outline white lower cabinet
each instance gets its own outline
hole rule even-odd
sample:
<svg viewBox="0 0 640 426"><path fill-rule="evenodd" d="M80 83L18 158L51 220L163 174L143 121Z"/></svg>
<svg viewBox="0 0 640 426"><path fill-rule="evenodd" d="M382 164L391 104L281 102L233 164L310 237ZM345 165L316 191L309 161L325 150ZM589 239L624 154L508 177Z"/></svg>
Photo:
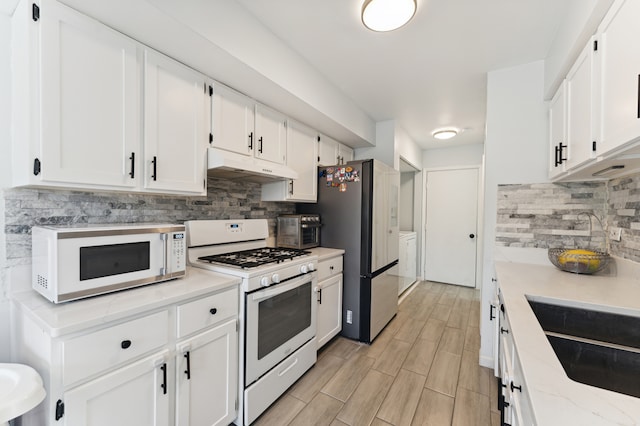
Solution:
<svg viewBox="0 0 640 426"><path fill-rule="evenodd" d="M16 347L17 361L33 366L43 378L47 394L43 404L22 417L22 426L93 426L196 425L200 426L229 425L237 416L238 374L238 290L236 286L202 295L195 300L177 301L149 312L140 311L114 322L90 326L59 335L54 331L50 332L22 308L17 316L18 334ZM73 301L77 313L84 304L96 301ZM84 311L99 310L103 307L89 304ZM65 305L53 308L65 312Z"/></svg>
<svg viewBox="0 0 640 426"><path fill-rule="evenodd" d="M86 425L99 426L129 426L150 425L161 426L170 424L170 395L167 388L167 367L168 351L164 351L121 368L75 388L64 394L64 412L59 413L66 426L82 426Z"/></svg>
<svg viewBox="0 0 640 426"><path fill-rule="evenodd" d="M238 364L236 320L231 319L223 324L184 341L178 345L176 357L176 425L227 425L236 417L237 375Z"/></svg>
<svg viewBox="0 0 640 426"><path fill-rule="evenodd" d="M317 329L316 333L317 347L319 349L323 346L342 330L342 302L343 280L342 269L343 271L343 256L341 254L325 260L318 261L318 284L315 290L317 297L318 306L317 313Z"/></svg>
<svg viewBox="0 0 640 426"><path fill-rule="evenodd" d="M523 374L513 337L505 305L501 303L500 307L498 336L495 337L500 341L499 356L499 370L501 386L502 405L501 409L503 424L513 426L520 426L524 425L528 426L535 425L533 413L529 400L527 387L524 382Z"/></svg>

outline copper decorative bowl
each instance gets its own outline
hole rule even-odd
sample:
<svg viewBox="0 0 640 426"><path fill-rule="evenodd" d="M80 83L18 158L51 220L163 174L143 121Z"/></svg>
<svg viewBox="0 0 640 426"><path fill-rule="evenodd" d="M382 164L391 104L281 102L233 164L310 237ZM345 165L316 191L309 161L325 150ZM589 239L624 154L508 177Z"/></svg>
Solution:
<svg viewBox="0 0 640 426"><path fill-rule="evenodd" d="M558 268L564 271L581 274L591 274L596 273L606 268L610 261L610 254L593 250L583 249L551 248L548 251L548 257L552 264Z"/></svg>

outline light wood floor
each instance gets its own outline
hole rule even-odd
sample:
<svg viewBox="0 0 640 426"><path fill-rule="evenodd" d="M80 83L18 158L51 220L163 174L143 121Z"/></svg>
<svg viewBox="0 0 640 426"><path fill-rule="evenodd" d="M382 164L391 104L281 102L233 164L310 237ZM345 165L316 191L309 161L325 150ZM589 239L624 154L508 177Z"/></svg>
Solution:
<svg viewBox="0 0 640 426"><path fill-rule="evenodd" d="M491 426L500 424L497 408L497 383L491 370L478 365L480 340L479 329L480 312L479 291L473 289L421 281L400 305L398 314L370 346L339 337L325 346L318 355L318 362L253 424L261 426L307 425L375 425Z"/></svg>

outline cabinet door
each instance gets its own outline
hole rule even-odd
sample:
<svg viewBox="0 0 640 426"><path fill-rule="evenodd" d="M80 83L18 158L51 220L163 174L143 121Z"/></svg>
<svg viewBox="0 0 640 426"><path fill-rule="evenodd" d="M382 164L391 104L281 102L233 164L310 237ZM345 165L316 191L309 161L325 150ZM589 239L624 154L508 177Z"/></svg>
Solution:
<svg viewBox="0 0 640 426"><path fill-rule="evenodd" d="M320 135L318 151L318 166L327 166L334 165L339 163L338 158L338 142L333 139L328 137L324 135Z"/></svg>
<svg viewBox="0 0 640 426"><path fill-rule="evenodd" d="M287 164L296 171L298 172L298 179L288 181L289 187L287 191L288 199L299 201L310 201L315 202L317 199L317 168L316 164L317 156L317 135L316 131L301 124L290 120L288 124L287 151Z"/></svg>
<svg viewBox="0 0 640 426"><path fill-rule="evenodd" d="M566 137L566 81L563 82L551 101L549 108L549 148L550 152L549 165L549 177L552 178L564 172L563 158L566 158L566 146L567 142Z"/></svg>
<svg viewBox="0 0 640 426"><path fill-rule="evenodd" d="M241 154L253 156L253 149L255 145L254 122L254 101L246 96L239 93L225 86L215 83L214 88L212 102L212 133L213 137L211 145L214 147Z"/></svg>
<svg viewBox="0 0 640 426"><path fill-rule="evenodd" d="M127 188L136 186L137 175L132 170L140 147L139 126L139 98L140 76L138 70L138 46L136 42L109 28L54 1L43 1L41 5L40 26L40 88L41 92L40 119L40 146L43 181L104 185Z"/></svg>
<svg viewBox="0 0 640 426"><path fill-rule="evenodd" d="M168 354L165 352L160 354L141 360L98 378L86 384L77 387L65 393L63 401L65 405L65 409L63 419L65 426L112 426L169 425L169 412L171 393L167 390L169 367L165 360Z"/></svg>
<svg viewBox="0 0 640 426"><path fill-rule="evenodd" d="M216 327L183 342L178 345L176 377L176 421L178 425L184 426L191 425L195 426L228 425L236 416L236 404L238 373L238 346L236 324L236 319L232 319Z"/></svg>
<svg viewBox="0 0 640 426"><path fill-rule="evenodd" d="M601 70L601 142L603 152L615 148L640 136L640 27L637 23L637 18L640 14L640 2L633 0L619 0L614 3L598 30L597 36L600 40Z"/></svg>
<svg viewBox="0 0 640 426"><path fill-rule="evenodd" d="M157 52L147 49L144 53L145 87L144 139L145 155L145 188L180 192L205 194L206 185L206 152L209 130L207 121L209 96L205 76Z"/></svg>
<svg viewBox="0 0 640 426"><path fill-rule="evenodd" d="M318 350L342 330L342 290L343 284L342 280L343 276L341 274L330 278L318 284L317 297L318 304L317 315L317 328L316 337Z"/></svg>
<svg viewBox="0 0 640 426"><path fill-rule="evenodd" d="M593 42L591 40L581 53L566 78L567 118L567 141L568 149L565 169L570 169L583 163L592 157L594 139L592 135L593 118L592 113L593 104L592 75Z"/></svg>
<svg viewBox="0 0 640 426"><path fill-rule="evenodd" d="M345 164L348 162L353 160L354 154L354 150L351 148L347 146L342 144L338 144L338 156L341 164Z"/></svg>
<svg viewBox="0 0 640 426"><path fill-rule="evenodd" d="M260 104L256 105L255 128L256 139L254 149L254 153L255 157L265 160L280 164L285 164L286 144L286 117L280 113Z"/></svg>

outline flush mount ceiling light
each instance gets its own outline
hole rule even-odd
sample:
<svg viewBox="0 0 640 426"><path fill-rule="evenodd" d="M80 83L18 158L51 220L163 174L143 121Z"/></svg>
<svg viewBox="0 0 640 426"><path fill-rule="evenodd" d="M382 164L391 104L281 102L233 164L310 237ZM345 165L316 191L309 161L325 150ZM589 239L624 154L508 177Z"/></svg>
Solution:
<svg viewBox="0 0 640 426"><path fill-rule="evenodd" d="M437 139L444 140L449 139L455 137L458 133L458 129L449 128L447 129L441 129L437 130L432 133L432 136Z"/></svg>
<svg viewBox="0 0 640 426"><path fill-rule="evenodd" d="M417 7L416 0L365 0L362 7L361 17L364 25L371 30L380 32L391 31L401 27L407 23L415 14Z"/></svg>

